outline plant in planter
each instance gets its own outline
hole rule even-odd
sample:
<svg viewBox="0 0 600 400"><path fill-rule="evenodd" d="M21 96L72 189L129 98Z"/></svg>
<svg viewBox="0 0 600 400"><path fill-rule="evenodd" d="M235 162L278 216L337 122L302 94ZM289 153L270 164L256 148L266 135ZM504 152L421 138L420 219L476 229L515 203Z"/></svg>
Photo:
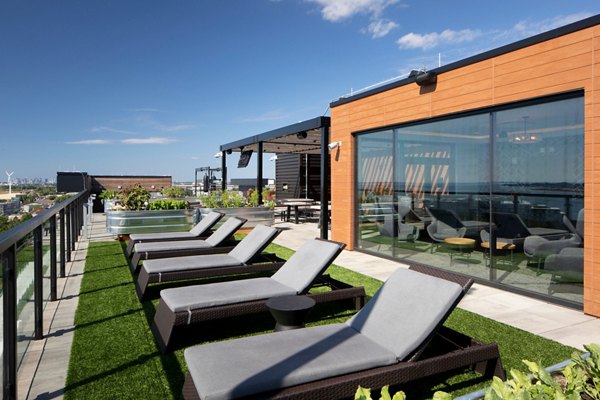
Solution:
<svg viewBox="0 0 600 400"><path fill-rule="evenodd" d="M134 185L134 186L124 189L119 198L122 205L128 210L137 211L145 209L151 197L150 193L139 184Z"/></svg>
<svg viewBox="0 0 600 400"><path fill-rule="evenodd" d="M99 197L103 205L105 202L105 200L109 200L116 199L118 196L118 192L114 190L104 190L100 193Z"/></svg>
<svg viewBox="0 0 600 400"><path fill-rule="evenodd" d="M185 200L165 199L159 199L153 201L149 203L147 209L150 210L176 210L187 209L189 206L189 202Z"/></svg>
<svg viewBox="0 0 600 400"><path fill-rule="evenodd" d="M185 194L185 189L180 187L171 186L169 187L163 188L161 192L163 196L170 198L181 198L185 197L186 193Z"/></svg>

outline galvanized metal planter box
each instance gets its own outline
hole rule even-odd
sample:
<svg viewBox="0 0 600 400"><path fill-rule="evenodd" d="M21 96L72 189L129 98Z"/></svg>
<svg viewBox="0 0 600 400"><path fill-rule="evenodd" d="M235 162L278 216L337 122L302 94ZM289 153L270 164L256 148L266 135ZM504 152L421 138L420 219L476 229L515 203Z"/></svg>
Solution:
<svg viewBox="0 0 600 400"><path fill-rule="evenodd" d="M137 233L168 232L181 231L189 230L193 225L195 210L190 209L184 210L154 210L132 211L107 211L106 216L107 232L119 235Z"/></svg>
<svg viewBox="0 0 600 400"><path fill-rule="evenodd" d="M239 208L199 208L200 215L203 217L213 210L224 213L226 215L221 221L227 220L227 217L234 216L247 219L248 221L244 224L242 228L252 228L259 224L270 226L274 224L274 211L273 207L243 207Z"/></svg>

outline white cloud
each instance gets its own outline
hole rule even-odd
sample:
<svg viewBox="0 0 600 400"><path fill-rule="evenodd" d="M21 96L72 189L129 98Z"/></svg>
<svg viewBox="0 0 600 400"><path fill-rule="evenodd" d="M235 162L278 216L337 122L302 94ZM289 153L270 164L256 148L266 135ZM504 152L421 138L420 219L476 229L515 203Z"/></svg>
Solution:
<svg viewBox="0 0 600 400"><path fill-rule="evenodd" d="M321 8L322 17L326 20L334 22L349 18L357 14L368 14L375 18L379 18L380 16L387 7L398 2L398 0L306 0L306 1L318 4Z"/></svg>
<svg viewBox="0 0 600 400"><path fill-rule="evenodd" d="M514 41L528 37L560 27L589 17L593 15L592 13L584 12L566 15L562 15L538 21L524 20L520 21L511 28L507 30L499 32L494 32L495 36L495 40L508 41Z"/></svg>
<svg viewBox="0 0 600 400"><path fill-rule="evenodd" d="M133 108L135 109L131 109L128 111L135 112L154 112L152 113L162 112L162 110L154 108Z"/></svg>
<svg viewBox="0 0 600 400"><path fill-rule="evenodd" d="M378 20L374 21L368 26L367 31L374 39L383 37L387 35L394 29L400 26L395 22L383 19Z"/></svg>
<svg viewBox="0 0 600 400"><path fill-rule="evenodd" d="M137 133L132 131L125 130L112 128L104 126L101 126L90 129L90 131L95 133L98 132L106 132L123 134L130 135L137 135Z"/></svg>
<svg viewBox="0 0 600 400"><path fill-rule="evenodd" d="M66 144L79 145L105 145L110 144L113 142L109 140L99 139L94 139L92 140L87 140L73 141L65 142Z"/></svg>
<svg viewBox="0 0 600 400"><path fill-rule="evenodd" d="M466 29L457 31L448 29L439 33L435 32L424 34L409 33L401 37L397 42L400 48L407 49L412 49L419 48L426 50L442 45L453 44L473 41L477 37L481 36L481 31L477 30Z"/></svg>
<svg viewBox="0 0 600 400"><path fill-rule="evenodd" d="M194 128L195 126L191 124L178 124L170 126L160 125L160 129L167 132L173 132L187 130Z"/></svg>
<svg viewBox="0 0 600 400"><path fill-rule="evenodd" d="M160 137L150 137L148 138L138 138L126 139L119 141L123 144L168 144L173 143L178 141L176 139Z"/></svg>

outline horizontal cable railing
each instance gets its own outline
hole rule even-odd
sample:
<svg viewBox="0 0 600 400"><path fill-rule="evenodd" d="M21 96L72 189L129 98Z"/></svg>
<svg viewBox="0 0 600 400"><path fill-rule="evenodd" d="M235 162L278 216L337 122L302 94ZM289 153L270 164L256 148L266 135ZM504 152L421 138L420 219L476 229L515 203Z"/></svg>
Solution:
<svg viewBox="0 0 600 400"><path fill-rule="evenodd" d="M17 386L19 339L25 341L28 337L25 333L18 337L19 317L29 302L28 296L33 295L33 333L30 338L34 340L43 339L44 282L44 254L49 252L50 294L45 300L57 301L57 278L66 276L66 263L71 261L71 255L80 236L81 230L87 226L88 214L92 212L88 202L89 192L84 190L34 217L1 234L0 235L0 259L2 263L2 283L1 294L3 306L2 311L2 353L3 399L17 399ZM22 252L23 243L33 238L33 274L24 271L30 263L24 263L18 259ZM44 247L44 230L50 236Z"/></svg>

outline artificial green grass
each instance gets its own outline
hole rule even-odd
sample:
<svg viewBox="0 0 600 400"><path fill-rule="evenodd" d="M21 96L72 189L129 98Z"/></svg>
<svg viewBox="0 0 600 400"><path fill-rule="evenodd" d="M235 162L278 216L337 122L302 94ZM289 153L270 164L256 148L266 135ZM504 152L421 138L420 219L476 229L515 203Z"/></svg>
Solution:
<svg viewBox="0 0 600 400"><path fill-rule="evenodd" d="M149 328L158 301L156 292L153 299L140 304L136 296L133 283L123 251L124 244L116 242L90 243L79 298L79 306L76 314L74 339L64 399L108 398L179 399L186 369L182 348L162 356L158 352ZM569 358L573 349L466 311L457 309L448 320L447 325L484 342L498 342L505 369L522 368L521 359L541 360L544 365L550 365ZM199 325L196 340L188 345L270 332L274 323L269 315L256 315L229 321L219 321L210 324L210 329ZM412 398L428 398L437 388L458 395L483 387L486 383L471 372L427 380L414 386L417 390L408 391ZM327 272L335 278L357 286L365 286L368 295L372 295L382 283L378 280L332 265ZM334 305L328 308L314 308L307 325L341 322L348 318L353 312L344 307ZM271 245L268 249L287 259L293 252L281 246ZM215 279L199 280L209 282Z"/></svg>

